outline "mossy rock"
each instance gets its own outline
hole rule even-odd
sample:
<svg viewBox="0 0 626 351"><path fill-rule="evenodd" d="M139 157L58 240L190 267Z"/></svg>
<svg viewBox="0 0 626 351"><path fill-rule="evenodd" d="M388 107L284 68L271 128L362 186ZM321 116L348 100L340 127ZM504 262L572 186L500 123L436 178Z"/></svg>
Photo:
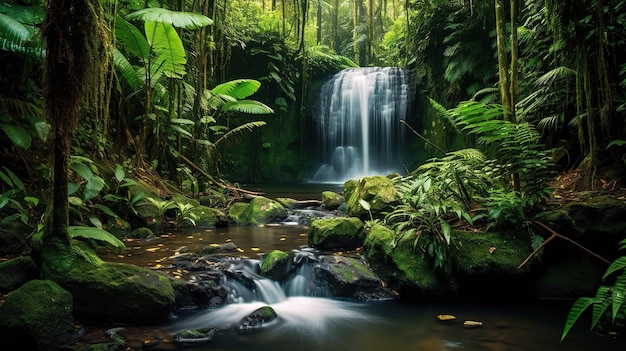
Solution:
<svg viewBox="0 0 626 351"><path fill-rule="evenodd" d="M522 267L518 268L530 255L532 251L529 237L520 235L516 237L500 233L465 231L453 231L452 236L456 244L453 254L457 261L456 276L460 292L467 298L489 299L534 298L534 282L536 270L539 261L532 260Z"/></svg>
<svg viewBox="0 0 626 351"><path fill-rule="evenodd" d="M315 248L323 250L353 250L362 245L365 239L364 226L363 222L359 218L353 217L338 217L336 218L326 218L313 220L310 225L309 230L308 244Z"/></svg>
<svg viewBox="0 0 626 351"><path fill-rule="evenodd" d="M83 320L97 322L110 322L129 323L152 322L169 318L175 307L175 294L169 279L164 274L130 264L116 263L102 261L91 248L85 245L75 244L70 246L50 243L44 246L42 254L42 277L55 281L74 296L74 309L77 317Z"/></svg>
<svg viewBox="0 0 626 351"><path fill-rule="evenodd" d="M331 211L337 209L344 204L345 200L345 198L341 195L335 192L331 191L323 191L322 194L322 204L324 208Z"/></svg>
<svg viewBox="0 0 626 351"><path fill-rule="evenodd" d="M0 293L7 293L12 290L16 289L28 281L37 278L39 274L39 270L35 263L30 256L20 256L0 263Z"/></svg>
<svg viewBox="0 0 626 351"><path fill-rule="evenodd" d="M278 317L276 313L272 307L268 306L264 306L257 309L242 319L237 326L238 331L248 331L248 330L261 328Z"/></svg>
<svg viewBox="0 0 626 351"><path fill-rule="evenodd" d="M76 334L75 323L73 313L73 303L72 294L53 281L36 279L28 282L9 294L0 309L0 339L5 346L18 345L20 349L29 350L55 350L75 340Z"/></svg>
<svg viewBox="0 0 626 351"><path fill-rule="evenodd" d="M260 269L260 274L270 279L277 281L282 281L288 273L289 265L290 261L289 260L290 257L288 253L280 250L272 250L264 256L261 262Z"/></svg>
<svg viewBox="0 0 626 351"><path fill-rule="evenodd" d="M350 180L344 183L344 192L346 211L349 216L358 217L364 219L369 219L370 214L375 218L379 218L383 217L385 212L391 211L394 207L400 203L401 197L391 180L384 176L376 175L378 176L366 177L356 180ZM367 202L369 209L364 208L361 201Z"/></svg>
<svg viewBox="0 0 626 351"><path fill-rule="evenodd" d="M218 215L222 215L220 211L206 206L201 205L197 205L190 210L193 219L194 217L195 227L191 222L186 221L182 225L183 228L189 227L206 228L215 228L220 221L221 221Z"/></svg>
<svg viewBox="0 0 626 351"><path fill-rule="evenodd" d="M447 296L453 293L453 289L449 286L448 282L434 271L432 261L426 258L421 251L413 248L413 240L401 240L394 247L395 233L391 229L379 224L374 224L370 229L363 245L362 254L372 269L390 288L400 292L401 296L408 299L430 298Z"/></svg>
<svg viewBox="0 0 626 351"><path fill-rule="evenodd" d="M236 224L240 224L242 223L241 216L248 206L248 203L242 202L234 202L228 209L228 214L229 222Z"/></svg>
<svg viewBox="0 0 626 351"><path fill-rule="evenodd" d="M279 222L287 218L288 214L286 209L278 202L265 197L255 197L238 216L237 224L248 225L260 225L270 223Z"/></svg>
<svg viewBox="0 0 626 351"><path fill-rule="evenodd" d="M150 228L145 227L141 227L132 231L129 237L129 238L142 239L154 238L154 234Z"/></svg>
<svg viewBox="0 0 626 351"><path fill-rule="evenodd" d="M287 209L294 209L299 207L298 200L292 198L278 197L280 198L276 198L276 201L280 203L281 205Z"/></svg>
<svg viewBox="0 0 626 351"><path fill-rule="evenodd" d="M383 284L379 277L367 266L359 258L337 255L330 256L321 256L318 269L324 277L333 296L353 299L358 300L375 300L395 298L395 295L389 290L383 288Z"/></svg>

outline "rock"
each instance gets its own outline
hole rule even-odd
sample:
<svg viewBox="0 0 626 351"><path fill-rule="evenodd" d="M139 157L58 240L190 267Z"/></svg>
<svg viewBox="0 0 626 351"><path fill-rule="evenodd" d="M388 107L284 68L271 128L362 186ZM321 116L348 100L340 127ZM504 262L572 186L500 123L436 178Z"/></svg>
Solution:
<svg viewBox="0 0 626 351"><path fill-rule="evenodd" d="M337 209L342 205L345 203L345 198L341 195L337 193L330 191L323 191L322 194L322 206L326 209L330 211L332 211Z"/></svg>
<svg viewBox="0 0 626 351"><path fill-rule="evenodd" d="M200 329L188 329L177 333L174 337L174 341L181 343L197 343L204 342L212 340L218 328L202 328Z"/></svg>
<svg viewBox="0 0 626 351"><path fill-rule="evenodd" d="M151 239L155 238L154 234L151 229L150 229L146 227L141 227L136 229L131 232L129 238L142 239Z"/></svg>
<svg viewBox="0 0 626 351"><path fill-rule="evenodd" d="M331 256L320 256L320 263L318 268L324 277L328 284L329 289L334 297L351 298L351 299L368 301L375 300L381 300L395 298L396 296L392 291L383 287L384 284L376 274L360 260L355 258L337 255Z"/></svg>
<svg viewBox="0 0 626 351"><path fill-rule="evenodd" d="M287 218L288 214L286 209L279 202L260 196L252 199L249 204L245 205L245 209L242 205L235 205L234 203L229 212L229 218L239 225L258 225L279 222Z"/></svg>
<svg viewBox="0 0 626 351"><path fill-rule="evenodd" d="M335 218L326 218L313 220L310 225L309 230L308 244L315 248L323 250L353 250L362 245L365 238L364 225L360 219L355 217L339 217Z"/></svg>
<svg viewBox="0 0 626 351"><path fill-rule="evenodd" d="M237 326L237 330L242 331L247 331L251 329L256 329L264 326L268 323L274 320L278 317L276 313L272 307L268 306L264 306L257 309L241 320Z"/></svg>
<svg viewBox="0 0 626 351"><path fill-rule="evenodd" d="M121 218L108 217L106 222L106 226L103 228L118 238L123 239L128 237L131 235L132 229L130 223Z"/></svg>
<svg viewBox="0 0 626 351"><path fill-rule="evenodd" d="M389 178L382 176L373 176L371 177L365 177L358 180L349 180L344 183L344 192L346 211L349 216L358 217L362 219L370 219L370 213L375 218L382 218L385 212L390 212L394 207L400 203L401 197L394 186L393 182ZM360 200L366 201L369 205L369 211L363 207Z"/></svg>
<svg viewBox="0 0 626 351"><path fill-rule="evenodd" d="M39 274L38 268L30 256L20 256L0 263L0 293L7 293L18 288L29 280L37 278Z"/></svg>
<svg viewBox="0 0 626 351"><path fill-rule="evenodd" d="M187 220L182 227L210 228L214 228L218 226L221 222L227 221L227 216L220 210L205 206L200 205L193 207L190 211L191 215L195 222L195 226L190 223Z"/></svg>
<svg viewBox="0 0 626 351"><path fill-rule="evenodd" d="M53 281L36 279L28 282L9 294L0 309L0 339L4 347L19 345L19 349L30 350L53 350L75 341L78 336L73 313L73 300L71 294Z"/></svg>
<svg viewBox="0 0 626 351"><path fill-rule="evenodd" d="M261 262L260 269L260 274L270 279L277 281L282 281L287 274L290 266L289 254L283 251L279 250L272 250L264 256Z"/></svg>
<svg viewBox="0 0 626 351"><path fill-rule="evenodd" d="M74 298L74 309L76 316L82 320L96 322L113 322L128 323L153 322L169 318L175 309L175 295L169 278L158 272L128 264L107 262L101 260L89 246L77 243L67 247L63 245L46 245L42 255L42 278L52 280L71 293Z"/></svg>

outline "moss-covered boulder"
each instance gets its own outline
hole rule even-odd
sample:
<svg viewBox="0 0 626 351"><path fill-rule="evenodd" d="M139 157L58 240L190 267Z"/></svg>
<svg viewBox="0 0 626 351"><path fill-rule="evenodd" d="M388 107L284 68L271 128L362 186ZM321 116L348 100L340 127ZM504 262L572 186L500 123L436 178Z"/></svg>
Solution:
<svg viewBox="0 0 626 351"><path fill-rule="evenodd" d="M513 298L534 298L534 287L536 275L536 268L539 261L531 261L519 269L520 264L532 253L529 237L520 235L514 236L501 233L466 231L453 231L452 236L455 243L453 254L457 261L456 276L460 292L464 297L491 300L498 299L509 300Z"/></svg>
<svg viewBox="0 0 626 351"><path fill-rule="evenodd" d="M352 257L336 255L330 256L321 256L318 268L328 285L329 289L333 296L366 301L388 299L397 297L392 291L385 288L383 283L380 279L362 260Z"/></svg>
<svg viewBox="0 0 626 351"><path fill-rule="evenodd" d="M188 227L207 228L215 228L218 223L222 221L224 216L222 212L216 209L209 207L201 205L197 205L190 209L190 216L194 219L194 224L188 221L184 221L180 226L184 228Z"/></svg>
<svg viewBox="0 0 626 351"><path fill-rule="evenodd" d="M76 340L76 331L73 313L73 302L71 294L53 281L36 279L26 283L8 295L4 304L0 306L0 337L3 347L13 347L24 350L55 350Z"/></svg>
<svg viewBox="0 0 626 351"><path fill-rule="evenodd" d="M344 192L346 211L349 216L356 217L363 219L369 219L370 213L375 218L381 218L385 212L391 211L394 207L400 203L401 197L391 180L384 176L376 175L378 176L366 177L356 180L349 180L344 183ZM369 207L369 211L363 207L361 200L367 202Z"/></svg>
<svg viewBox="0 0 626 351"><path fill-rule="evenodd" d="M279 222L287 218L288 214L286 209L277 201L264 197L255 197L237 216L233 214L232 218L236 218L236 223L240 225L259 225L276 222Z"/></svg>
<svg viewBox="0 0 626 351"><path fill-rule="evenodd" d="M264 256L261 262L260 269L260 274L270 279L277 281L282 281L287 274L290 266L289 254L281 250L272 250Z"/></svg>
<svg viewBox="0 0 626 351"><path fill-rule="evenodd" d="M140 239L144 239L155 238L154 234L151 229L150 229L146 227L140 227L135 229L130 233L130 234L129 238Z"/></svg>
<svg viewBox="0 0 626 351"><path fill-rule="evenodd" d="M0 263L0 293L6 293L19 287L28 281L37 278L39 274L38 268L30 256L20 256Z"/></svg>
<svg viewBox="0 0 626 351"><path fill-rule="evenodd" d="M242 221L241 216L248 206L248 203L242 202L236 202L232 204L231 204L229 208L227 213L229 222L233 224L240 224Z"/></svg>
<svg viewBox="0 0 626 351"><path fill-rule="evenodd" d="M359 218L353 217L338 217L336 218L326 218L313 220L310 225L309 229L308 244L315 248L323 250L353 250L362 245L365 239L364 226L363 222Z"/></svg>
<svg viewBox="0 0 626 351"><path fill-rule="evenodd" d="M395 236L394 231L377 223L370 230L363 245L362 254L374 272L386 283L388 287L399 292L402 297L409 299L434 298L448 296L453 293L453 289L449 284L449 282L434 271L432 262L424 256L421 251L414 249L412 240L401 240L395 247L393 244Z"/></svg>
<svg viewBox="0 0 626 351"><path fill-rule="evenodd" d="M74 309L76 317L86 321L131 323L146 322L153 322L169 318L175 307L175 294L169 279L160 273L133 265L128 264L107 262L103 261L87 246L78 244L68 246L61 244L49 244L44 246L42 254L42 278L55 281L74 296Z"/></svg>
<svg viewBox="0 0 626 351"><path fill-rule="evenodd" d="M326 209L331 211L334 210L338 209L340 206L344 204L345 200L345 198L341 195L335 192L331 191L323 191L322 194L322 206Z"/></svg>

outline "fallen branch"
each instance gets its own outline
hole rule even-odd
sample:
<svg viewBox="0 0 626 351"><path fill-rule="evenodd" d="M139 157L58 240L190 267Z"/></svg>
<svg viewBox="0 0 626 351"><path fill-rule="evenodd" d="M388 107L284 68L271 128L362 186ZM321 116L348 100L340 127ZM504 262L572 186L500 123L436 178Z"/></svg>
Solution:
<svg viewBox="0 0 626 351"><path fill-rule="evenodd" d="M590 250L573 240L563 235L558 233L544 224L535 220L534 222L550 232L551 236L547 239L528 256L518 267L519 270L527 263L546 245L552 240L557 237L561 238L571 243L580 248L591 255L608 264L611 262L601 256Z"/></svg>
<svg viewBox="0 0 626 351"><path fill-rule="evenodd" d="M217 180L190 160L182 155L178 156L188 165L210 180L212 182L223 188L237 192L241 192L255 196L259 196L263 194L263 193L251 191L231 186L227 184Z"/></svg>

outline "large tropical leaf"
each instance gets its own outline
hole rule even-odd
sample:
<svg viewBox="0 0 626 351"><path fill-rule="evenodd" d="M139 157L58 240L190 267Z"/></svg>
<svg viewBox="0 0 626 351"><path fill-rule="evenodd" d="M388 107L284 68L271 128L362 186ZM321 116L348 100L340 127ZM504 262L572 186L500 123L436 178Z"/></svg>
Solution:
<svg viewBox="0 0 626 351"><path fill-rule="evenodd" d="M120 72L126 81L133 91L139 90L142 86L141 80L136 69L132 66L125 56L117 49L113 49L113 61L115 66Z"/></svg>
<svg viewBox="0 0 626 351"><path fill-rule="evenodd" d="M252 100L247 100L243 100L233 101L226 102L222 107L222 111L235 111L250 114L270 114L274 113L273 109L266 105L258 101Z"/></svg>
<svg viewBox="0 0 626 351"><path fill-rule="evenodd" d="M167 23L175 27L189 29L196 29L213 24L213 20L203 15L195 13L178 11L173 11L162 8L146 8L132 13L126 16L127 19L132 20L136 19L148 22L152 22Z"/></svg>
<svg viewBox="0 0 626 351"><path fill-rule="evenodd" d="M151 50L150 45L139 29L118 15L115 24L115 33L116 39L120 45L145 63L149 62Z"/></svg>
<svg viewBox="0 0 626 351"><path fill-rule="evenodd" d="M37 26L29 24L40 24L44 14L42 6L24 6L13 4L6 6L0 3L0 49L6 51L24 54L36 58L42 58L44 51L42 43L38 34Z"/></svg>
<svg viewBox="0 0 626 351"><path fill-rule="evenodd" d="M238 79L223 83L213 88L211 92L216 95L227 95L232 97L236 99L243 99L248 97L253 94L258 90L261 85L259 81L251 79Z"/></svg>
<svg viewBox="0 0 626 351"><path fill-rule="evenodd" d="M175 29L171 24L162 22L156 22L146 21L144 25L147 40L150 45L156 54L158 58L154 64L158 69L163 71L168 78L181 78L185 73L186 56L182 41Z"/></svg>
<svg viewBox="0 0 626 351"><path fill-rule="evenodd" d="M106 246L116 252L119 252L125 248L124 243L118 239L112 234L105 230L98 228L94 227L80 226L68 226L68 233L71 238L83 238L91 240L95 240L101 242Z"/></svg>

